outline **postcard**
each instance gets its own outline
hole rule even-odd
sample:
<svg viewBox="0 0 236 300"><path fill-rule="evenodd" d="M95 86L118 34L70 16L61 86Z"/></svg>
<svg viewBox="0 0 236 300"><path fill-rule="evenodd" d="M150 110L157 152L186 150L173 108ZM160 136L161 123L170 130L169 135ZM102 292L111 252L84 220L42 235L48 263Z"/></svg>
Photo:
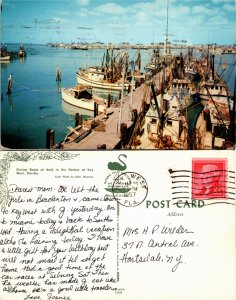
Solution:
<svg viewBox="0 0 236 300"><path fill-rule="evenodd" d="M164 0L134 1L51 0L33 1L3 0L1 4L1 117L0 180L0 300L231 300L236 299L235 282L236 278L235 177L235 6L234 0L185 1Z"/></svg>
<svg viewBox="0 0 236 300"><path fill-rule="evenodd" d="M61 299L65 300L88 299L160 299L167 300L198 299L231 300L235 298L235 151L158 151L129 151L0 151L1 183L0 247L1 275L1 300L20 300L37 299L46 300Z"/></svg>

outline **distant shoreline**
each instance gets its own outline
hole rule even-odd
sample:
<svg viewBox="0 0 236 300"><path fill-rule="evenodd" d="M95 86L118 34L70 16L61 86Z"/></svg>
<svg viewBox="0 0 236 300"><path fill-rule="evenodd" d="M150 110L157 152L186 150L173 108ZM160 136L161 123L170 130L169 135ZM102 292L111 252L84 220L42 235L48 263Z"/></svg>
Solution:
<svg viewBox="0 0 236 300"><path fill-rule="evenodd" d="M161 50L164 46L164 43L148 44L133 44L125 43L115 44L107 43L109 44L101 43L75 44L67 43L54 43L38 44L27 43L23 44L27 47L30 46L45 46L57 48L62 48L74 50L89 50L104 49L111 48L115 50L126 49L147 50L160 48ZM185 49L192 48L201 51L206 51L208 50L217 54L236 54L236 45L217 45L209 44L211 45L198 44L194 45L180 44L171 44L171 43L167 46L171 49ZM23 43L2 43L2 45L15 45L19 46Z"/></svg>

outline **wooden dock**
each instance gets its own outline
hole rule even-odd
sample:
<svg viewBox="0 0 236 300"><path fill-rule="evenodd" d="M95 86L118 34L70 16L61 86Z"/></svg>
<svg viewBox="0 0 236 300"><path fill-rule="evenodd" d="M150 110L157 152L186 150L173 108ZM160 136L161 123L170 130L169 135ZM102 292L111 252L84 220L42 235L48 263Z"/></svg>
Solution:
<svg viewBox="0 0 236 300"><path fill-rule="evenodd" d="M150 86L150 82L146 82L139 87L133 92L133 96L129 94L122 99L122 103L114 103L111 107L107 109L107 119L103 113L98 116L94 118L94 123L98 125L92 129L92 132L83 139L77 143L76 142L70 143L62 143L61 148L65 150L80 150L105 149L120 149L122 146L122 134L119 127L120 124L125 124L126 131L130 134L135 125L134 123L138 118L134 119L133 111L135 111L138 117L145 109L145 105L149 105L152 98L152 95ZM156 88L157 92L161 90L161 86L163 83L163 75L164 71L162 70L152 78L152 82L153 82ZM169 68L166 68L165 73L165 84L169 79ZM120 119L120 111L122 105L122 113ZM131 102L131 97L133 99Z"/></svg>

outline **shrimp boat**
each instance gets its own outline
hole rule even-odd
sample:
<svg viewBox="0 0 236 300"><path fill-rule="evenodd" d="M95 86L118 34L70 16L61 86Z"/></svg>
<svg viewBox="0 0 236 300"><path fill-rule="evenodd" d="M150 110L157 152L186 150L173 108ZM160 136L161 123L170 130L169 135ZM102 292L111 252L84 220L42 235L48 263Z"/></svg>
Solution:
<svg viewBox="0 0 236 300"><path fill-rule="evenodd" d="M153 49L153 51L152 55L151 60L144 68L146 70L147 74L152 76L156 74L156 73L160 68L160 57L159 48L155 48L157 49Z"/></svg>
<svg viewBox="0 0 236 300"><path fill-rule="evenodd" d="M207 104L209 100L212 100L217 102L221 102L228 103L228 99L231 97L231 93L229 89L225 83L221 78L219 81L210 80L208 81L204 81L199 84L199 94L202 104L205 105Z"/></svg>
<svg viewBox="0 0 236 300"><path fill-rule="evenodd" d="M22 58L25 57L26 57L26 52L23 46L21 45L18 52L18 57Z"/></svg>
<svg viewBox="0 0 236 300"><path fill-rule="evenodd" d="M84 69L80 69L77 73L77 80L78 84L87 85L91 86L94 88L104 90L108 90L112 92L117 91L119 91L118 92L122 90L122 79L113 82L113 81L108 78L104 69L99 67L89 67L88 70ZM125 81L124 86L124 91L128 91L130 83Z"/></svg>
<svg viewBox="0 0 236 300"><path fill-rule="evenodd" d="M7 48L4 44L1 48L1 52L0 61L3 62L9 62L11 58L10 54L7 50Z"/></svg>
<svg viewBox="0 0 236 300"><path fill-rule="evenodd" d="M196 149L223 149L226 145L229 127L231 123L230 114L230 103L229 101L230 93L227 86L223 83L205 82L200 90L200 97L201 101L204 106L204 110L200 114L196 124Z"/></svg>
<svg viewBox="0 0 236 300"><path fill-rule="evenodd" d="M211 56L211 75L208 71L208 79L203 80L199 85L199 96L204 108L199 117L196 124L196 149L222 149L227 148L233 146L230 140L230 133L232 124L232 120L231 115L232 115L231 106L231 93L227 85L222 78L217 75L214 70L214 55Z"/></svg>
<svg viewBox="0 0 236 300"><path fill-rule="evenodd" d="M62 88L61 91L62 95L62 99L69 104L86 110L93 111L94 111L95 102L96 103L98 107L98 112L101 113L104 111L105 106L105 102L103 98L96 96L92 94L92 88L87 86L78 85L78 86L71 88Z"/></svg>
<svg viewBox="0 0 236 300"><path fill-rule="evenodd" d="M10 55L6 55L8 56L4 56L0 57L0 61L3 62L9 62L10 60Z"/></svg>
<svg viewBox="0 0 236 300"><path fill-rule="evenodd" d="M152 84L153 101L152 99L149 109L146 114L144 128L149 128L150 133L149 136L149 140L154 142L155 148L164 149L188 149L189 147L188 127L187 116L186 118L188 108L196 101L198 101L198 97L197 90L193 81L185 74L184 67L184 62L181 55L172 59L172 70L171 77L172 77L166 90L161 92L156 98L154 87Z"/></svg>
<svg viewBox="0 0 236 300"><path fill-rule="evenodd" d="M198 73L195 69L194 63L188 63L183 60L182 53L178 56L174 57L172 63L171 67L172 71L169 90L168 88L167 93L171 93L172 95L176 95L179 100L180 109L184 109L190 106L195 102L199 101L199 96L195 84L195 80L197 77Z"/></svg>
<svg viewBox="0 0 236 300"><path fill-rule="evenodd" d="M183 79L174 79L171 81L171 85L169 91L166 92L176 96L179 100L180 109L184 109L192 105L193 102L197 101L198 97L196 88L195 88L194 84L191 80Z"/></svg>
<svg viewBox="0 0 236 300"><path fill-rule="evenodd" d="M111 52L107 48L106 55L104 55L101 66L91 66L87 68L81 68L77 73L77 80L78 84L88 85L96 89L102 90L106 90L112 92L119 92L123 90L128 91L130 87L130 82L127 78L123 78L122 73L123 65L126 64L127 66L127 61L128 57L127 53L123 53L123 56L117 61L117 57L115 57L113 53L113 49L110 48Z"/></svg>
<svg viewBox="0 0 236 300"><path fill-rule="evenodd" d="M145 119L143 126L145 132L145 128L147 128L148 135L148 139L153 143L155 148L162 149L188 149L188 126L187 121L185 117L182 112L183 110L181 101L177 95L170 92L166 93L163 95L161 94L156 97L154 89L154 86L152 86L153 100L151 101L149 109L146 114Z"/></svg>

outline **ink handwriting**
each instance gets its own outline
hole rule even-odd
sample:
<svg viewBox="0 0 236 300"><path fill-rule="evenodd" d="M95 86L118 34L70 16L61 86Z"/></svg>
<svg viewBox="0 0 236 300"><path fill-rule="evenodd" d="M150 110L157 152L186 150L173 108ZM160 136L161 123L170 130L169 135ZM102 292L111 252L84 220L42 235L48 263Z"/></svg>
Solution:
<svg viewBox="0 0 236 300"><path fill-rule="evenodd" d="M0 278L5 293L17 294L16 298L26 300L43 299L52 300L72 300L71 294L81 292L112 291L119 294L121 289L117 289L118 273L116 266L120 264L126 265L137 264L160 264L166 267L172 273L176 272L187 263L186 252L197 246L194 236L194 230L182 224L177 225L165 224L142 224L135 221L138 225L131 227L125 227L120 231L118 240L117 203L114 197L107 195L103 195L99 187L95 184L75 184L71 185L61 184L55 187L33 184L29 186L21 184L11 183L9 187L9 194L7 206L2 209L0 220L1 227L0 234L1 257L0 266L1 273Z"/></svg>

